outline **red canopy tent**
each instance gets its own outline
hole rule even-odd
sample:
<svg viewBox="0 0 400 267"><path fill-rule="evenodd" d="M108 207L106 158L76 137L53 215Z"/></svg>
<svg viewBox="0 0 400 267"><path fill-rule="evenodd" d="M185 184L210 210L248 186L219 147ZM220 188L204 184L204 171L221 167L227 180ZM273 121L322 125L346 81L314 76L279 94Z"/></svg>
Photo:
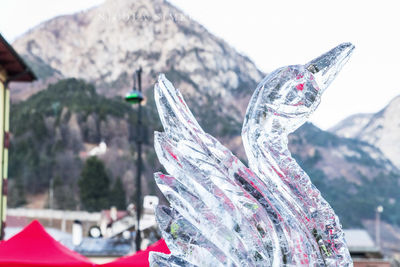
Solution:
<svg viewBox="0 0 400 267"><path fill-rule="evenodd" d="M84 267L95 266L87 258L67 248L52 238L45 230L38 221L35 220L20 232L8 240L0 244L0 267L29 267L44 267L48 266L61 267Z"/></svg>
<svg viewBox="0 0 400 267"><path fill-rule="evenodd" d="M163 252L161 253L169 254L171 253L163 239L162 239L149 246L146 250L137 252L136 254L129 256L122 257L112 262L105 264L101 265L101 267L148 267L149 263L148 259L150 251Z"/></svg>

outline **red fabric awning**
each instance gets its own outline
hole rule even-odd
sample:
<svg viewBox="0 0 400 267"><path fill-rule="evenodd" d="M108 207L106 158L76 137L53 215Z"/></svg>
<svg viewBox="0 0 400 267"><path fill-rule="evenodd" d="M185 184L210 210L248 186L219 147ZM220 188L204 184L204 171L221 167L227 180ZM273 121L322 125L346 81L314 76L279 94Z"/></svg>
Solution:
<svg viewBox="0 0 400 267"><path fill-rule="evenodd" d="M1 243L0 246L0 267L28 267L44 267L48 266L59 267L63 266L68 267L84 267L95 266L87 258L67 248L50 236L39 222L35 220L20 232L8 240Z"/></svg>
<svg viewBox="0 0 400 267"><path fill-rule="evenodd" d="M150 251L163 252L161 253L169 254L171 253L163 239L162 239L149 246L146 250L137 252L136 254L129 256L122 257L112 262L105 264L99 266L103 267L148 267L149 263L148 259Z"/></svg>

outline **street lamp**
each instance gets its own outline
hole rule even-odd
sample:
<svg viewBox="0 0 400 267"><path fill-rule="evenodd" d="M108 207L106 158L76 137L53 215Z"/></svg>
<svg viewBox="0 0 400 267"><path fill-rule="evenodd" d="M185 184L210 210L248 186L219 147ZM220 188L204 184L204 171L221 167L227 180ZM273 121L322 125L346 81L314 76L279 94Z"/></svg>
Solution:
<svg viewBox="0 0 400 267"><path fill-rule="evenodd" d="M137 167L136 190L136 203L137 225L135 242L136 246L136 251L140 250L141 239L140 226L139 228L141 213L141 179L142 159L141 155L142 135L141 126L142 128L141 113L141 103L144 99L142 94L141 85L141 78L142 68L139 68L134 75L134 81L133 90L128 93L125 97L125 100L129 103L134 104L138 104L137 130L137 136L136 140L138 156L137 163ZM136 89L136 77L138 82L138 89Z"/></svg>
<svg viewBox="0 0 400 267"><path fill-rule="evenodd" d="M132 90L125 96L125 100L130 103L133 104L140 104L140 102L144 99L142 93L140 91L136 90Z"/></svg>
<svg viewBox="0 0 400 267"><path fill-rule="evenodd" d="M379 205L376 209L376 218L375 227L376 243L378 248L380 248L380 215L383 211L383 206Z"/></svg>

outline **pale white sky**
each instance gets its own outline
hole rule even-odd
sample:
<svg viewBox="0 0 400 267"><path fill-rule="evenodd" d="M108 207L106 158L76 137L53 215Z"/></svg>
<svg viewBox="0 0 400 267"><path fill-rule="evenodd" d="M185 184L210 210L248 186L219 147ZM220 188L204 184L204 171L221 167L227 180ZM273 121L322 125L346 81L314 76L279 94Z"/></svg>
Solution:
<svg viewBox="0 0 400 267"><path fill-rule="evenodd" d="M320 106L310 120L323 129L328 128L349 115L362 112L376 112L385 106L391 99L400 94L399 76L400 48L400 1L392 0L369 1L343 0L271 0L267 1L253 0L170 0L176 5L215 34L224 39L239 51L249 56L261 70L268 72L285 65L303 64L342 42L352 42L356 47L354 54L339 76L325 93ZM103 0L35 0L2 0L2 7L0 11L0 31L10 42L30 28L45 20L58 15L72 13L101 3Z"/></svg>

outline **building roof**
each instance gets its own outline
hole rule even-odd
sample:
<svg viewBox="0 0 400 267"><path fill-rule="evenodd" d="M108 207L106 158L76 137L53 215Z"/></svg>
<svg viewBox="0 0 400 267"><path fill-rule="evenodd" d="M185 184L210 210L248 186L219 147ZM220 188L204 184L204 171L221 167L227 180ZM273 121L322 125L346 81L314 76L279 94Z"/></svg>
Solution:
<svg viewBox="0 0 400 267"><path fill-rule="evenodd" d="M0 33L0 64L7 72L8 78L12 78L12 81L29 82L37 79L35 75L32 70L28 67L22 59L7 41L3 37Z"/></svg>
<svg viewBox="0 0 400 267"><path fill-rule="evenodd" d="M112 213L110 209L106 210L102 210L101 213L101 219L105 219L107 222L108 223L113 221L113 219L111 217L111 213ZM123 218L128 215L128 212L124 210L117 210L115 216L116 214L116 220L119 220Z"/></svg>
<svg viewBox="0 0 400 267"><path fill-rule="evenodd" d="M379 248L377 247L372 239L366 230L360 229L345 229L344 231L347 244L349 248L350 252L379 252Z"/></svg>
<svg viewBox="0 0 400 267"><path fill-rule="evenodd" d="M77 246L73 245L72 240L72 236L71 238L61 239L60 242L67 247L72 250L78 253L87 257L111 256L115 256L120 257L128 254L133 251L133 248L130 240L125 240L121 238L97 238L84 237L81 244Z"/></svg>

